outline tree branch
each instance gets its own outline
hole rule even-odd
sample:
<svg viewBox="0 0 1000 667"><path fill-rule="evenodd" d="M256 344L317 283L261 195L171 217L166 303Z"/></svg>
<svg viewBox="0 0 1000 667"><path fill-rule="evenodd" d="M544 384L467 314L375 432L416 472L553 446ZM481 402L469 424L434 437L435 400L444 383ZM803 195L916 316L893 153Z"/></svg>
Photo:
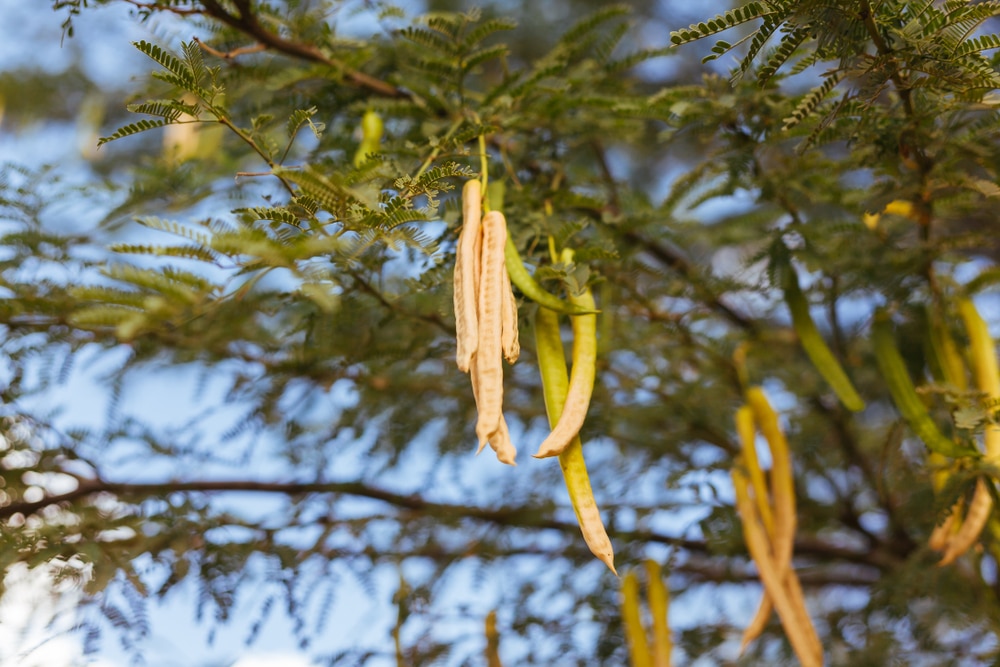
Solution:
<svg viewBox="0 0 1000 667"><path fill-rule="evenodd" d="M388 98L416 100L410 92L354 69L339 60L330 57L317 47L290 40L270 31L261 24L250 6L249 0L234 0L234 4L238 10L238 15L231 14L216 0L199 0L204 7L203 13L253 38L270 49L304 60L322 64L337 70L352 84Z"/></svg>
<svg viewBox="0 0 1000 667"><path fill-rule="evenodd" d="M207 480L142 483L113 482L97 479L81 481L77 489L65 493L45 496L41 500L16 502L0 507L0 520L7 520L17 514L27 517L38 513L47 507L76 502L97 494L107 493L132 502L161 497L174 493L254 492L296 496L306 494L341 494L376 500L413 512L455 519L472 519L509 527L555 530L574 535L579 535L579 526L574 522L566 522L543 516L537 507L523 506L488 508L429 501L415 494L404 495L359 482L271 482L248 480ZM849 549L814 538L796 539L796 555L838 560L873 567L882 570L898 565L899 561L882 553ZM625 531L611 529L611 536L622 542L658 543L673 546L692 552L706 554L710 552L707 543L648 530Z"/></svg>

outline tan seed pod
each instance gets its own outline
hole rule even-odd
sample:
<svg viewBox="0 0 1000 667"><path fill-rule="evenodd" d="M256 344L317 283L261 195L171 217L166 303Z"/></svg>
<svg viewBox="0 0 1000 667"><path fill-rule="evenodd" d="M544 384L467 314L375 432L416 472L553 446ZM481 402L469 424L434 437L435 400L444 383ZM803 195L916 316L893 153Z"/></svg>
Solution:
<svg viewBox="0 0 1000 667"><path fill-rule="evenodd" d="M773 612L773 602L765 589L760 604L753 618L745 629L741 638L740 653L742 655L748 645L760 636L767 625Z"/></svg>
<svg viewBox="0 0 1000 667"><path fill-rule="evenodd" d="M479 416L476 429L480 446L496 437L501 427L503 395L502 335L504 276L504 247L506 240L506 226L502 215L494 210L483 217L482 267L479 284L478 313L479 342L477 352Z"/></svg>
<svg viewBox="0 0 1000 667"><path fill-rule="evenodd" d="M498 460L503 463L515 466L516 450L511 440L507 423L501 412L498 434L487 442L496 454ZM473 392L478 411L479 404L478 375L477 360L474 356L471 366L471 373ZM480 441L476 454L481 453L487 443L486 441Z"/></svg>
<svg viewBox="0 0 1000 667"><path fill-rule="evenodd" d="M499 461L508 465L515 466L516 450L511 440L507 423L503 415L501 413L500 422L500 427L496 436L490 440L490 445L493 449Z"/></svg>
<svg viewBox="0 0 1000 667"><path fill-rule="evenodd" d="M950 535L943 555L938 565L943 566L949 565L966 552L972 545L976 543L991 514L993 505L992 497L984 481L979 479L967 513L958 531Z"/></svg>
<svg viewBox="0 0 1000 667"><path fill-rule="evenodd" d="M747 477L737 468L733 468L732 475L738 513L741 518L746 546L758 569L760 578L768 595L773 602L791 645L803 667L821 667L823 663L822 647L805 607L804 598L796 577L790 568L781 570L756 510L756 506L749 494Z"/></svg>
<svg viewBox="0 0 1000 667"><path fill-rule="evenodd" d="M952 507L952 513L948 515L944 522L935 526L928 541L929 548L936 551L945 551L954 536L957 517L962 508L963 504L959 502Z"/></svg>
<svg viewBox="0 0 1000 667"><path fill-rule="evenodd" d="M462 198L463 210L463 225L459 236L454 275L454 305L457 343L456 362L462 372L469 373L471 360L477 349L478 343L478 324L477 307L481 237L481 186L479 180L470 180L464 185Z"/></svg>
<svg viewBox="0 0 1000 667"><path fill-rule="evenodd" d="M780 427L777 414L771 406L761 387L751 387L746 392L747 401L753 411L755 420L769 445L772 457L771 488L774 507L774 534L772 540L775 555L781 568L790 567L797 521L796 516L794 487L789 449L787 441Z"/></svg>
<svg viewBox="0 0 1000 667"><path fill-rule="evenodd" d="M511 364L515 363L519 357L520 349L519 341L517 305L506 266L504 264L503 273L503 281L502 343L504 358Z"/></svg>

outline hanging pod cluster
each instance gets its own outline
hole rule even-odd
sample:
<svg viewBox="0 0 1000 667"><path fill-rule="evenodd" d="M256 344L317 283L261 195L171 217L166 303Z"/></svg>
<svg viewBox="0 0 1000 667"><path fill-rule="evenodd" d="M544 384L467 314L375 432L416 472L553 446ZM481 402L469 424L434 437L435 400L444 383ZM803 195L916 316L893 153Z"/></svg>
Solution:
<svg viewBox="0 0 1000 667"><path fill-rule="evenodd" d="M613 548L600 515L591 486L582 449L582 444L577 431L573 433L567 446L558 453L558 459L570 499L584 538L591 552L615 573ZM570 403L570 392L573 383L567 371L557 313L540 306L535 315L535 341L546 409L550 426L554 432L558 429L564 415L576 409ZM581 304L593 304L593 299L588 292L581 299ZM576 317L596 317L590 315Z"/></svg>
<svg viewBox="0 0 1000 667"><path fill-rule="evenodd" d="M476 429L480 452L488 442L501 462L513 465L516 454L502 410L503 400L503 372L501 355L513 364L519 356L517 309L505 263L506 223L501 212L493 211L482 216L482 193L479 181L471 180L463 188L463 226L459 237L454 276L454 301L457 343L457 364L460 370L470 374L478 413Z"/></svg>
<svg viewBox="0 0 1000 667"><path fill-rule="evenodd" d="M590 551L614 572L613 549L596 505L578 435L588 409L595 380L597 345L596 308L590 289L569 297L568 303L544 290L526 270L513 243L507 236L506 219L497 209L482 215L482 187L479 181L468 181L463 189L463 224L459 237L454 276L454 301L457 342L456 361L459 369L470 374L478 413L476 428L480 451L488 442L501 462L513 465L516 453L503 413L503 376L501 355L513 364L519 356L517 308L512 289L511 279L526 296L539 304L535 321L535 340L547 414L552 431L539 448L536 458L557 456L578 522ZM574 337L572 373L567 372L558 319L559 312L571 314ZM572 262L572 251L564 251L560 258L566 263Z"/></svg>
<svg viewBox="0 0 1000 667"><path fill-rule="evenodd" d="M797 522L795 494L789 446L779 424L778 416L760 387L751 387L745 391L746 404L738 409L735 416L737 433L741 444L741 454L732 470L737 510L741 519L745 544L758 570L764 589L764 594L756 615L743 633L741 651L764 631L773 609L777 611L790 643L801 664L807 667L817 667L823 665L823 650L805 605L802 588L792 565L793 548ZM755 444L757 428L762 433L769 446L772 462L769 485L759 464Z"/></svg>

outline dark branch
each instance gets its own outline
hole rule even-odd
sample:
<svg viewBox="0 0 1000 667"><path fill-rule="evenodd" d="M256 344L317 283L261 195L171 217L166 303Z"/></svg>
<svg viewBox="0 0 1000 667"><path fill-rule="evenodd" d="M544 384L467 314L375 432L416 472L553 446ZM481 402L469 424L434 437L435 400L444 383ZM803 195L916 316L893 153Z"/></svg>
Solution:
<svg viewBox="0 0 1000 667"><path fill-rule="evenodd" d="M580 530L577 524L542 516L538 508L532 506L487 508L429 501L416 495L404 495L359 482L267 482L247 480L208 480L153 483L127 483L98 480L83 480L76 490L45 497L37 501L12 503L0 508L0 520L8 519L17 514L27 517L36 514L45 508L81 500L96 494L108 493L133 502L162 497L174 493L255 492L296 496L306 494L342 494L382 501L390 505L423 514L455 519L472 519L509 527L555 530L577 536ZM839 560L884 569L899 563L883 553L848 549L818 539L807 538L796 540L796 555ZM694 553L709 554L707 543L647 530L610 530L612 537L621 542L659 543L674 546Z"/></svg>
<svg viewBox="0 0 1000 667"><path fill-rule="evenodd" d="M330 57L315 46L290 40L270 31L261 24L251 8L248 0L238 0L233 3L238 10L238 15L231 14L216 0L200 0L204 8L203 13L253 38L268 48L300 59L325 65L339 71L350 83L385 97L405 99L413 99L412 94L402 89L352 68L340 61Z"/></svg>

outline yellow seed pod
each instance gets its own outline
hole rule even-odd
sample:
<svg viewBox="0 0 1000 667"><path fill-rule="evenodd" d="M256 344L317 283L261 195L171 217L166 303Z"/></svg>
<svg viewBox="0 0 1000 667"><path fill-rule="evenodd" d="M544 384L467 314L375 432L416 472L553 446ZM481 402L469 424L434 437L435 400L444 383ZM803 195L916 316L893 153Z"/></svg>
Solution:
<svg viewBox="0 0 1000 667"><path fill-rule="evenodd" d="M558 459L570 499L584 538L591 552L615 574L613 547L606 531L592 491L580 440L578 435L560 455ZM535 318L535 342L546 410L550 427L554 427L561 415L566 399L569 381L560 334L557 313L539 306Z"/></svg>
<svg viewBox="0 0 1000 667"><path fill-rule="evenodd" d="M485 621L485 635L487 643L485 651L485 656L487 660L487 667L503 667L499 655L499 633L496 626L496 611L492 610L487 615Z"/></svg>
<svg viewBox="0 0 1000 667"><path fill-rule="evenodd" d="M761 387L749 387L746 392L746 399L752 410L756 422L769 445L772 457L771 480L771 489L774 506L774 525L773 542L775 556L780 567L787 568L791 561L796 523L795 495L789 447L784 434L781 430L777 413L773 409Z"/></svg>
<svg viewBox="0 0 1000 667"><path fill-rule="evenodd" d="M593 314L571 316L574 337L572 352L572 366L569 386L565 403L557 424L552 429L551 434L543 441L534 457L541 458L557 455L566 449L578 435L587 414L596 377L597 345L597 316ZM569 296L571 303L589 311L595 311L595 303L590 289L586 288L582 294ZM563 252L564 261L571 261L572 253Z"/></svg>
<svg viewBox="0 0 1000 667"><path fill-rule="evenodd" d="M653 639L652 658L653 667L671 667L672 661L672 643L668 618L669 604L669 592L664 584L660 565L652 559L647 559L645 563L648 582L647 598L652 620L652 635Z"/></svg>
<svg viewBox="0 0 1000 667"><path fill-rule="evenodd" d="M993 409L1000 403L1000 372L994 343L989 333L987 325L970 299L960 299L957 306L969 337L969 360L977 388L985 395L987 402ZM987 485L994 482L979 478L967 513L961 526L950 538L939 565L950 564L976 543L992 512L994 499ZM984 430L985 460L994 465L1000 464L1000 425L988 421Z"/></svg>
<svg viewBox="0 0 1000 667"><path fill-rule="evenodd" d="M362 139L353 159L353 164L356 168L365 162L367 155L378 152L380 147L381 140L384 130L384 125L380 115L376 112L372 110L367 110L361 120Z"/></svg>
<svg viewBox="0 0 1000 667"><path fill-rule="evenodd" d="M653 667L652 659L645 630L642 624L639 602L639 584L638 579L634 571L629 571L622 580L622 617L629 653L631 667Z"/></svg>
<svg viewBox="0 0 1000 667"><path fill-rule="evenodd" d="M806 609L803 594L797 578L790 568L780 568L773 546L769 542L756 511L756 506L749 496L747 477L736 467L731 471L738 512L741 518L746 546L757 567L760 578L768 595L773 602L790 643L803 667L821 667L823 663L823 651L814 627Z"/></svg>
<svg viewBox="0 0 1000 667"><path fill-rule="evenodd" d="M773 539L774 531L774 520L769 501L768 489L764 474L760 466L756 450L755 437L755 430L752 407L745 405L738 409L735 416L736 428L740 441L743 460L745 464L759 513L769 536Z"/></svg>

